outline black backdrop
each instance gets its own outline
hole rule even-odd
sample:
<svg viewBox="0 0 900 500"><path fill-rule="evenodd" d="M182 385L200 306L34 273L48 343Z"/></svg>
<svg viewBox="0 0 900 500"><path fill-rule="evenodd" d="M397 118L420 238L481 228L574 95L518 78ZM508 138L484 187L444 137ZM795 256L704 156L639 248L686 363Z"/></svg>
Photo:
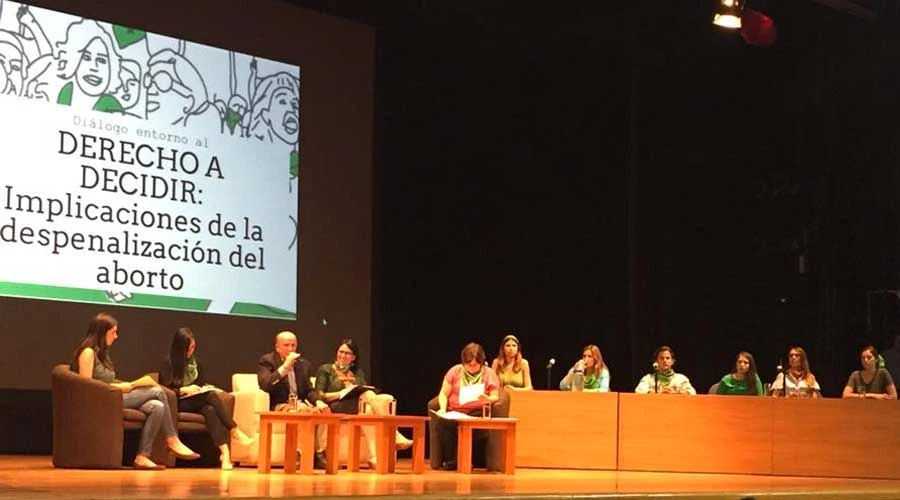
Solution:
<svg viewBox="0 0 900 500"><path fill-rule="evenodd" d="M401 410L420 413L466 341L479 341L493 357L505 332L516 332L531 363L536 387L544 388L546 359L556 357L554 386L587 343L598 343L610 367L613 390L630 391L649 364L654 347L665 343L676 349L678 366L702 393L729 370L739 349L755 353L763 380L770 381L789 344L805 346L826 396L838 396L850 371L857 367L857 347L869 341L882 348L896 308L892 296L874 295L875 328L869 328L868 290L897 288L897 32L888 21L870 21L840 13L815 2L754 2L776 20L779 40L772 48L750 47L736 34L717 31L711 24L712 2L636 1L543 7L485 5L456 7L416 1L379 15L377 105L380 145L376 210L378 298L375 327L383 384L399 394Z"/></svg>

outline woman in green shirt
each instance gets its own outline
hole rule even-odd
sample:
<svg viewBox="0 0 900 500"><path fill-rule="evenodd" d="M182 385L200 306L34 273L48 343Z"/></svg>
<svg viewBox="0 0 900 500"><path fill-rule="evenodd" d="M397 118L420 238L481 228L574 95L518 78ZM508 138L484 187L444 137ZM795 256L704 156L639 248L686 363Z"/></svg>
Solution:
<svg viewBox="0 0 900 500"><path fill-rule="evenodd" d="M335 362L321 365L316 372L315 387L319 395L328 405L333 413L348 414L358 414L362 405L364 412L371 412L377 414L389 414L391 402L395 401L392 395L386 394L377 394L368 387L364 371L357 366L358 347L350 337L342 340L337 350ZM397 432L395 437L397 449L408 449L413 442ZM375 444L373 435L365 435L370 452L370 456L375 457ZM374 459L370 461L370 467L374 465Z"/></svg>
<svg viewBox="0 0 900 500"><path fill-rule="evenodd" d="M505 336L501 342L499 352L496 358L493 360L491 368L496 372L500 380L502 387L513 390L533 390L528 361L522 357L519 340L514 335L510 334Z"/></svg>
<svg viewBox="0 0 900 500"><path fill-rule="evenodd" d="M763 395L763 387L760 379L757 373L757 368L753 356L747 352L740 352L736 358L735 365L733 371L721 378L716 393L720 395L752 395L759 396Z"/></svg>

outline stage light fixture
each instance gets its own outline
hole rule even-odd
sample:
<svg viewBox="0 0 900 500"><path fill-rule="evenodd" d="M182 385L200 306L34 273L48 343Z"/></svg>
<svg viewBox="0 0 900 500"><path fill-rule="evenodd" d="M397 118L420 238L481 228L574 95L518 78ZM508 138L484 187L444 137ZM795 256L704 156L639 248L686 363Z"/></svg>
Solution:
<svg viewBox="0 0 900 500"><path fill-rule="evenodd" d="M745 4L745 0L719 0L713 20L713 24L722 27L729 29L740 29L742 26L741 16Z"/></svg>

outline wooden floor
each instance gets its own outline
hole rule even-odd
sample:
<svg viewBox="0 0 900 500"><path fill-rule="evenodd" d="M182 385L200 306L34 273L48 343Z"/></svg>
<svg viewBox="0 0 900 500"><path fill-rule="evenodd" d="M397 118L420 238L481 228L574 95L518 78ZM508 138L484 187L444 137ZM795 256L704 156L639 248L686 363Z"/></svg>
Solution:
<svg viewBox="0 0 900 500"><path fill-rule="evenodd" d="M402 459L398 464L398 474L380 476L369 472L351 473L343 470L332 477L319 472L310 476L286 475L278 468L268 475L261 475L249 468L225 472L215 469L170 469L162 471L137 471L129 469L102 471L53 469L49 457L0 456L0 499L116 499L259 498L263 497L286 498L346 496L364 495L374 497L409 496L432 499L457 497L463 495L472 497L547 498L625 498L634 499L660 497L677 500L686 498L721 499L735 500L751 495L758 499L829 499L848 498L872 500L900 499L900 481L808 478L766 476L520 469L512 476L476 472L470 475L428 470L423 476L403 472L410 464Z"/></svg>

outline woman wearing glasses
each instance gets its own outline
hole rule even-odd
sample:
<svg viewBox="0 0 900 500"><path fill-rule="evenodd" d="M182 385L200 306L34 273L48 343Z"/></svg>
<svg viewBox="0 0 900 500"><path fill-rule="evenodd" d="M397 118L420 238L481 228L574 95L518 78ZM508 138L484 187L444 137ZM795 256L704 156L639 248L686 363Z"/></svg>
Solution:
<svg viewBox="0 0 900 500"><path fill-rule="evenodd" d="M365 374L357 364L359 350L352 338L342 339L337 349L335 362L321 365L316 374L315 387L320 396L329 406L333 413L348 414L358 414L361 406L364 412L378 414L389 414L393 396L386 394L376 394L373 390L368 389ZM398 449L408 449L412 442L397 431L395 438ZM371 457L375 457L375 436L365 432L367 445ZM370 468L375 466L374 458L369 461ZM323 441L325 436L320 434L317 438ZM319 449L324 449L324 442L320 443Z"/></svg>

